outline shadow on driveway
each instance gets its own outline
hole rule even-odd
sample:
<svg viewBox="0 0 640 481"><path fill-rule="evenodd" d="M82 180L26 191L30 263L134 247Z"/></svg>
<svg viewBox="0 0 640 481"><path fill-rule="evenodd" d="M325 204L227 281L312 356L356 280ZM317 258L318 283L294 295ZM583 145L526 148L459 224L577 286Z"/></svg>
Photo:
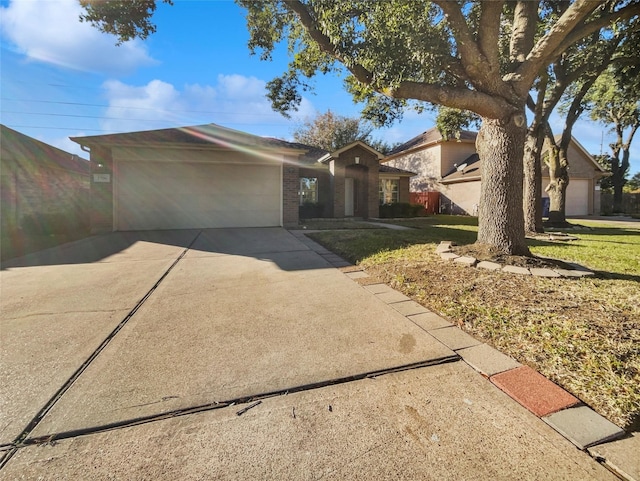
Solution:
<svg viewBox="0 0 640 481"><path fill-rule="evenodd" d="M318 261L318 256L299 256L299 261L291 261L292 257L288 254L286 263L281 262L282 256L277 254L311 252L284 228L266 228L202 229L115 232L94 236L3 262L0 266L2 270L11 268L113 262L158 259L175 255L175 247L190 249L190 257L214 255L235 255L246 256L272 261L284 270L299 270L331 267L328 263Z"/></svg>

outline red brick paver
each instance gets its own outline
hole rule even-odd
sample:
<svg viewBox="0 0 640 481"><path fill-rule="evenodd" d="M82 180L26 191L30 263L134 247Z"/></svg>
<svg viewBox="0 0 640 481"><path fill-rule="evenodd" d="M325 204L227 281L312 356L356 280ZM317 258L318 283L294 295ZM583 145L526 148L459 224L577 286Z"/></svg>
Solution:
<svg viewBox="0 0 640 481"><path fill-rule="evenodd" d="M494 375L490 379L495 385L537 416L542 417L574 405L581 401L526 365L518 368Z"/></svg>

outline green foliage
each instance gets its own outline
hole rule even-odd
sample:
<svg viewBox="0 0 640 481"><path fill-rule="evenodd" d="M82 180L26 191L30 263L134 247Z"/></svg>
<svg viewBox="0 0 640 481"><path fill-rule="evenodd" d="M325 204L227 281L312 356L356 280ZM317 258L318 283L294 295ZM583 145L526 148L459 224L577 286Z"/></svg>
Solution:
<svg viewBox="0 0 640 481"><path fill-rule="evenodd" d="M299 219L305 219L320 218L323 216L324 208L324 204L320 203L306 202L299 206Z"/></svg>
<svg viewBox="0 0 640 481"><path fill-rule="evenodd" d="M308 119L299 127L293 133L293 137L296 142L316 147L332 152L337 150L344 146L356 141L369 142L371 133L373 128L360 119L356 118L337 115L329 110L325 113L319 114L314 119Z"/></svg>
<svg viewBox="0 0 640 481"><path fill-rule="evenodd" d="M329 110L325 113L319 114L312 119L308 119L293 132L293 137L296 142L316 147L332 152L356 141L361 141L383 154L388 154L395 146L378 139L372 139L371 134L373 127L369 122L360 118L336 115Z"/></svg>
<svg viewBox="0 0 640 481"><path fill-rule="evenodd" d="M640 171L634 174L629 180L627 180L626 186L629 192L635 192L640 191Z"/></svg>
<svg viewBox="0 0 640 481"><path fill-rule="evenodd" d="M438 114L436 121L436 126L445 141L451 138L459 139L461 130L466 129L471 127L478 128L480 123L480 118L472 112L449 108L450 107L439 107Z"/></svg>
<svg viewBox="0 0 640 481"><path fill-rule="evenodd" d="M593 156L594 158L610 175L612 171L612 163L615 160L611 156L607 154ZM614 193L613 192L615 186L613 176L609 175L606 177L602 178L600 182L601 190L604 192ZM627 180L626 177L628 173L628 167L623 176L624 183L626 184Z"/></svg>
<svg viewBox="0 0 640 481"><path fill-rule="evenodd" d="M393 203L389 204L382 204L379 208L379 218L406 218L424 216L427 214L424 206L420 204L400 203Z"/></svg>
<svg viewBox="0 0 640 481"><path fill-rule="evenodd" d="M616 75L616 70L611 68L600 76L589 93L588 100L591 119L611 127L611 130L632 128L640 122L640 75L631 76L627 74L632 70L625 70L626 74Z"/></svg>
<svg viewBox="0 0 640 481"><path fill-rule="evenodd" d="M145 39L156 31L156 26L151 22L151 18L157 7L157 0L79 0L86 13L80 15L80 21L88 22L102 31L117 36L119 44L136 38ZM165 3L172 5L172 0L161 0Z"/></svg>

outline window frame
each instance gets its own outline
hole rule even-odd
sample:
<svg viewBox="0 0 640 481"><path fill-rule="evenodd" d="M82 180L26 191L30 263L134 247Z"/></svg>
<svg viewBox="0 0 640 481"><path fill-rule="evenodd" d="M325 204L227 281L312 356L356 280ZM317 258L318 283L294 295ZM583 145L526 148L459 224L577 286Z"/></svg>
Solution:
<svg viewBox="0 0 640 481"><path fill-rule="evenodd" d="M398 203L400 198L399 188L400 186L400 179L397 177L379 177L379 205ZM390 193L387 188L390 185L385 185L386 182L390 183L391 188ZM390 196L390 202L386 201Z"/></svg>
<svg viewBox="0 0 640 481"><path fill-rule="evenodd" d="M298 193L299 201L299 205L303 205L306 203L318 204L318 189L319 181L318 177L308 177L299 177L299 189ZM310 200L306 197L307 193L312 193L313 200ZM302 184L306 181L313 181L311 183Z"/></svg>

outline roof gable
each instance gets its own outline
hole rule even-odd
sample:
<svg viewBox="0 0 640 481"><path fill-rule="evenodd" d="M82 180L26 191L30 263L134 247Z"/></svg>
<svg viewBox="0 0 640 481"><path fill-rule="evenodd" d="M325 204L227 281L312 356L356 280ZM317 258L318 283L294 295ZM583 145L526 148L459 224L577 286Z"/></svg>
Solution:
<svg viewBox="0 0 640 481"><path fill-rule="evenodd" d="M393 149L385 159L385 161L413 151L419 150L441 142L475 142L477 136L476 132L461 130L459 138L445 140L437 127L433 127Z"/></svg>
<svg viewBox="0 0 640 481"><path fill-rule="evenodd" d="M358 140L351 143L333 152L325 154L325 155L318 159L318 162L326 162L334 158L336 158L341 154L353 148L358 146L374 154L380 161L385 156L367 144L363 142Z"/></svg>
<svg viewBox="0 0 640 481"><path fill-rule="evenodd" d="M409 171L381 164L379 166L379 173L384 174L392 174L401 177L412 177L418 175L414 172Z"/></svg>
<svg viewBox="0 0 640 481"><path fill-rule="evenodd" d="M570 144L573 144L578 152L580 152L585 161L598 171L603 173L607 172L605 168L600 165L595 159L578 141L575 137L571 136ZM548 143L549 142L545 141L541 155L543 155L547 152L548 148ZM553 136L557 143L562 139L562 135L560 134Z"/></svg>

